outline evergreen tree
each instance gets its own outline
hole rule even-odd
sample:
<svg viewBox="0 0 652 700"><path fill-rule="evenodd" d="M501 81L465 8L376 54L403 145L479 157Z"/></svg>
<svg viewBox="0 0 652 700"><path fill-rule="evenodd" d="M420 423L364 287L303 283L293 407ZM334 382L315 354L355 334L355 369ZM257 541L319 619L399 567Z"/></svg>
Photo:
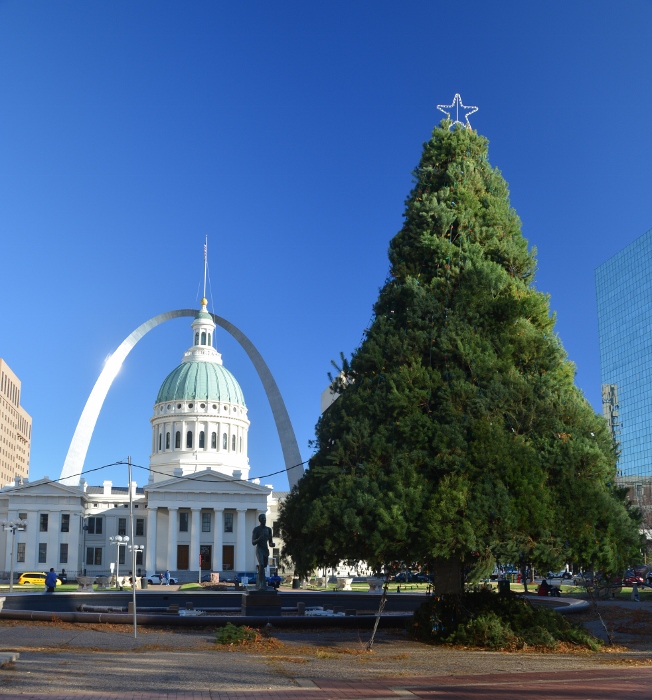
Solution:
<svg viewBox="0 0 652 700"><path fill-rule="evenodd" d="M569 561L615 572L636 556L639 547L638 516L615 485L616 450L604 419L595 413L574 383L574 370L555 331L548 296L534 288L535 257L521 233L520 220L510 205L506 182L487 160L488 141L473 131L443 120L426 143L406 205L403 227L389 244L390 273L375 305L373 322L349 362L342 358L341 374L332 383L340 398L322 415L316 429L316 452L304 477L282 506L280 521L286 554L302 574L344 560L365 560L379 570L391 562L430 566L443 559L475 564L476 574L500 562L530 561L543 570Z"/></svg>

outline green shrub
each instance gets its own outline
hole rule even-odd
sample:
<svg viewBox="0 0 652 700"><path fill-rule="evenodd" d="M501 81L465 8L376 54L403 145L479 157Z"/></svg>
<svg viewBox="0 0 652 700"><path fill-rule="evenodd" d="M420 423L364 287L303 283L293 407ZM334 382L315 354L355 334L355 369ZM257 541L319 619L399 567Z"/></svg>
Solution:
<svg viewBox="0 0 652 700"><path fill-rule="evenodd" d="M215 640L217 644L228 645L233 644L238 645L256 641L258 635L256 631L246 626L236 626L229 622L223 627L218 630L215 635Z"/></svg>
<svg viewBox="0 0 652 700"><path fill-rule="evenodd" d="M418 638L425 641L498 649L519 648L526 646L540 646L553 649L561 642L582 646L597 650L601 642L580 627L572 624L562 615L548 608L534 606L526 599L512 593L500 595L487 590L483 590L459 596L434 596L428 600L415 612L410 631Z"/></svg>

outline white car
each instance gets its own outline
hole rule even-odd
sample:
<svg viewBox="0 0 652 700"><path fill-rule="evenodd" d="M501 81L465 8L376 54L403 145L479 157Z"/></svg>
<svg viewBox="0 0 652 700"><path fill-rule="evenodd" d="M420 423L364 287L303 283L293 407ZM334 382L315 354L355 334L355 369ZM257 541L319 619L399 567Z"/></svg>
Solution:
<svg viewBox="0 0 652 700"><path fill-rule="evenodd" d="M160 573L155 573L153 574L145 574L144 578L147 580L148 584L153 585L160 584L161 582ZM171 575L168 583L174 585L178 584L178 579ZM161 572L163 576L163 582L164 586L167 582L167 580L165 577L165 572Z"/></svg>

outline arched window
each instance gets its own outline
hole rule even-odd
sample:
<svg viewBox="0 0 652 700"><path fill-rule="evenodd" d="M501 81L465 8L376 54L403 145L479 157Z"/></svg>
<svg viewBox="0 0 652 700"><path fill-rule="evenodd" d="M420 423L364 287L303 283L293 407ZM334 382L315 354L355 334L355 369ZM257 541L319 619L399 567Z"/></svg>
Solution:
<svg viewBox="0 0 652 700"><path fill-rule="evenodd" d="M161 451L162 447L162 434L160 433L159 432L158 450L159 451Z"/></svg>
<svg viewBox="0 0 652 700"><path fill-rule="evenodd" d="M201 343L202 345L206 345L206 332L202 332L201 337Z"/></svg>
<svg viewBox="0 0 652 700"><path fill-rule="evenodd" d="M198 445L200 449L204 449L205 445L205 435L204 431L200 431L199 436L199 445Z"/></svg>
<svg viewBox="0 0 652 700"><path fill-rule="evenodd" d="M181 445L181 435L180 431L176 431L175 438L175 449L179 449Z"/></svg>
<svg viewBox="0 0 652 700"><path fill-rule="evenodd" d="M193 436L192 431L187 431L186 442L186 447L188 448L192 448L193 444Z"/></svg>
<svg viewBox="0 0 652 700"><path fill-rule="evenodd" d="M235 451L236 447L236 437L234 434L232 437L232 451L236 452Z"/></svg>
<svg viewBox="0 0 652 700"><path fill-rule="evenodd" d="M212 340L211 333L208 333L208 345L211 346L212 344Z"/></svg>
<svg viewBox="0 0 652 700"><path fill-rule="evenodd" d="M166 450L169 450L170 448L170 432L167 432L166 435Z"/></svg>
<svg viewBox="0 0 652 700"><path fill-rule="evenodd" d="M195 345L198 345L199 343L199 332L196 332L195 335Z"/></svg>
<svg viewBox="0 0 652 700"><path fill-rule="evenodd" d="M223 435L222 447L225 451L227 448L227 439L228 441L227 435L225 432Z"/></svg>
<svg viewBox="0 0 652 700"><path fill-rule="evenodd" d="M213 449L217 449L217 437L216 432L212 432L211 435L211 448Z"/></svg>

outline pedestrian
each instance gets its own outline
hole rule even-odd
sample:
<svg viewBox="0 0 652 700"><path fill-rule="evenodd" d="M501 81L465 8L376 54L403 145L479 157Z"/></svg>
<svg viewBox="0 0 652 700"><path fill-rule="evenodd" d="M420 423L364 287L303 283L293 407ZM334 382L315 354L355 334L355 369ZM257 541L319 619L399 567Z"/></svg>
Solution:
<svg viewBox="0 0 652 700"><path fill-rule="evenodd" d="M543 579L539 587L537 592L538 596L548 596L550 591L550 587L546 580L547 579Z"/></svg>
<svg viewBox="0 0 652 700"><path fill-rule="evenodd" d="M640 598L638 586L638 583L635 582L632 588L631 599L636 602L640 602Z"/></svg>
<svg viewBox="0 0 652 700"><path fill-rule="evenodd" d="M163 585L164 577L164 576L163 572L160 572L159 575L159 581L160 585Z"/></svg>
<svg viewBox="0 0 652 700"><path fill-rule="evenodd" d="M168 570L166 570L165 579L165 585L170 585L170 577L171 579L170 571Z"/></svg>
<svg viewBox="0 0 652 700"><path fill-rule="evenodd" d="M54 568L50 568L50 570L46 577L45 582L46 587L49 594L55 592L55 588L57 583L57 575Z"/></svg>

